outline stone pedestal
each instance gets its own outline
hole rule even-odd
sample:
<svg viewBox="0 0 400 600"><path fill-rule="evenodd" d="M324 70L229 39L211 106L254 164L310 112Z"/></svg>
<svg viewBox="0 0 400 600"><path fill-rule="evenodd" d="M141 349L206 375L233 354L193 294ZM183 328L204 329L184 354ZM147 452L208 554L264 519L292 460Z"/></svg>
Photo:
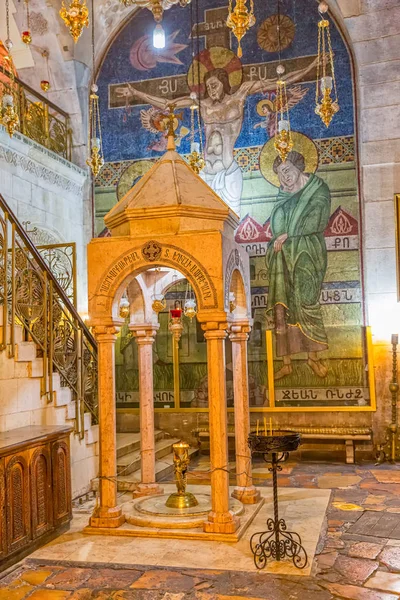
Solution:
<svg viewBox="0 0 400 600"><path fill-rule="evenodd" d="M156 482L155 469L155 446L154 423L153 376L153 361L152 348L159 325L150 325L131 326L131 330L136 340L138 347L139 379L140 432L141 438L140 442L141 454L141 481L137 488L133 493L133 498L158 494L162 494L163 490Z"/></svg>
<svg viewBox="0 0 400 600"><path fill-rule="evenodd" d="M236 498L245 504L256 504L260 499L260 492L253 486L252 479L252 466L251 451L248 445L248 436L250 432L249 394L248 379L247 345L250 329L249 325L232 324L230 330L230 338L232 345L233 378L234 398L235 438L237 484L231 496Z"/></svg>
<svg viewBox="0 0 400 600"><path fill-rule="evenodd" d="M209 415L210 436L211 480L212 508L204 525L204 532L225 533L234 533L239 526L240 522L239 518L233 515L229 508L229 484L228 461L227 415L225 369L225 339L227 334L225 330L226 324L208 323L203 326L207 343L208 385Z"/></svg>
<svg viewBox="0 0 400 600"><path fill-rule="evenodd" d="M99 424L99 479L100 505L96 507L90 520L90 526L112 528L119 527L125 520L120 509L117 505L117 483L116 478L117 474L116 461L116 422L115 399L115 355L114 351L117 329L113 326L96 326L94 330L98 345L98 363L99 367L98 380Z"/></svg>

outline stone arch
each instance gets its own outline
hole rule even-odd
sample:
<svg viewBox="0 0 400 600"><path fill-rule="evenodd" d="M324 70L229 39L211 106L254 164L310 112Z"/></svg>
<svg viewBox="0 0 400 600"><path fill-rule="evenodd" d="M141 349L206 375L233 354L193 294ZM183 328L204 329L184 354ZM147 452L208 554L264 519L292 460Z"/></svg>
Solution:
<svg viewBox="0 0 400 600"><path fill-rule="evenodd" d="M235 249L231 251L226 264L224 294L224 303L225 311L230 314L229 299L230 292L234 292L237 304L237 311L235 316L239 316L249 318L251 315L251 296L245 269L245 268L238 249Z"/></svg>
<svg viewBox="0 0 400 600"><path fill-rule="evenodd" d="M95 292L90 300L89 313L95 317L101 316L118 320L118 306L124 291L138 275L150 268L161 267L167 267L178 270L191 284L196 295L200 311L224 309L219 307L216 289L212 279L203 265L194 257L185 250L176 246L151 241L143 245L127 250L109 264L99 279Z"/></svg>

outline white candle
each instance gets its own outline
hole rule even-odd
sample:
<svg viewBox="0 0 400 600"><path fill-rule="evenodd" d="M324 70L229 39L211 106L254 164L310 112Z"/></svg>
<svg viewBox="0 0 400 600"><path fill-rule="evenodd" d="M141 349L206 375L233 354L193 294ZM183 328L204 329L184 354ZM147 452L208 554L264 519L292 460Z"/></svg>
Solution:
<svg viewBox="0 0 400 600"><path fill-rule="evenodd" d="M192 142L191 145L191 152L195 152L199 153L200 149L200 144L197 142Z"/></svg>
<svg viewBox="0 0 400 600"><path fill-rule="evenodd" d="M91 142L92 148L99 148L100 144L100 139L96 137L95 137L91 139Z"/></svg>

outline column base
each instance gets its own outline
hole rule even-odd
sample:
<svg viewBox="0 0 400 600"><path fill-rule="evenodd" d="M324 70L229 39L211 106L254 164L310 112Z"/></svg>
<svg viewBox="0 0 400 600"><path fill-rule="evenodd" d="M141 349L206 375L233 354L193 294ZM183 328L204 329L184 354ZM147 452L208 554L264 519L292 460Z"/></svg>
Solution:
<svg viewBox="0 0 400 600"><path fill-rule="evenodd" d="M204 522L203 527L203 531L207 533L228 533L226 534L234 533L239 528L240 524L240 519L229 511L225 513L216 513L212 511L208 515L208 520Z"/></svg>
<svg viewBox="0 0 400 600"><path fill-rule="evenodd" d="M156 483L139 483L136 488L133 492L132 496L134 499L136 498L155 495L159 495L163 494L163 488Z"/></svg>
<svg viewBox="0 0 400 600"><path fill-rule="evenodd" d="M244 504L256 504L260 501L261 497L260 491L253 486L246 487L235 487L231 495L234 498L238 500Z"/></svg>
<svg viewBox="0 0 400 600"><path fill-rule="evenodd" d="M116 528L122 525L125 521L125 517L122 513L121 508L117 506L112 508L105 508L99 507L95 508L93 514L90 518L89 525L90 527L107 528Z"/></svg>

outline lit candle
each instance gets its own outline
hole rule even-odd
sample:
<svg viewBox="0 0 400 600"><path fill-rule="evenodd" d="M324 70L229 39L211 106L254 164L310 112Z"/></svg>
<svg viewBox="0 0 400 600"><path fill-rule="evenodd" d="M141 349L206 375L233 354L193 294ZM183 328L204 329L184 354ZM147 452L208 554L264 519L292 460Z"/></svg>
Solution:
<svg viewBox="0 0 400 600"><path fill-rule="evenodd" d="M259 421L257 418L256 432L257 436L259 433Z"/></svg>

